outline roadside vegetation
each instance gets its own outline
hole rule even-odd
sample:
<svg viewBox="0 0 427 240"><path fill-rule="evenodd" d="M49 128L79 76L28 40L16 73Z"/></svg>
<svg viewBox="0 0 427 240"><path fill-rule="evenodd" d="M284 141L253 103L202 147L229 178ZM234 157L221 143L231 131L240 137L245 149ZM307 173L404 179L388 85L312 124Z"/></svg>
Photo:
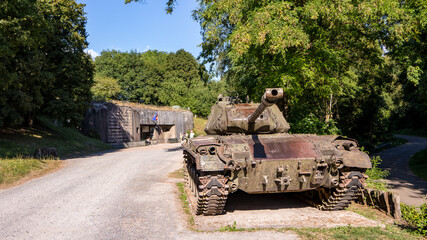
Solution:
<svg viewBox="0 0 427 240"><path fill-rule="evenodd" d="M37 117L33 127L25 127L17 129L12 128L0 129L0 187L6 187L22 181L48 173L61 167L63 163L59 159L63 158L88 154L112 148L99 140L90 138L83 135L76 129L54 125L50 119L45 117ZM56 159L34 159L33 155L36 149L51 147L57 149L58 158Z"/></svg>
<svg viewBox="0 0 427 240"><path fill-rule="evenodd" d="M425 203L419 207L411 206L401 203L401 210L402 218L404 222L392 227L395 228L399 227L412 234L415 236L427 236L427 203ZM389 172L380 168L381 160L380 156L376 156L371 158L372 168L367 170L366 173L369 177L366 183L368 188L384 191L388 191L389 187L384 179L389 175ZM411 165L411 161L417 163L410 168L420 168L420 171L425 171L420 174L424 176L427 169L426 164L427 154L426 149L412 156L410 163ZM373 220L377 220L377 215L365 210L361 211L353 206L349 210L353 211ZM399 238L389 238L392 239L401 239Z"/></svg>
<svg viewBox="0 0 427 240"><path fill-rule="evenodd" d="M181 202L182 208L184 212L187 217L187 220L188 226L191 230L195 230L194 227L195 224L193 215L192 215L189 203L187 198L187 194L185 190L185 183L181 182L177 183L176 182L176 186L178 187L178 190L179 198Z"/></svg>
<svg viewBox="0 0 427 240"><path fill-rule="evenodd" d="M0 158L0 189L13 185L20 182L24 182L25 180L40 176L55 170L62 166L62 162L54 159L48 159L42 160L31 158L27 158L18 157L14 158Z"/></svg>
<svg viewBox="0 0 427 240"><path fill-rule="evenodd" d="M387 225L385 228L377 227L350 227L350 226L330 228L310 228L292 229L297 233L301 239L332 239L339 240L337 239L347 240L362 239L371 240L375 240L380 239L387 240L391 239L396 240L419 239L424 239L423 237L411 235L411 234L402 230L395 226L391 225Z"/></svg>
<svg viewBox="0 0 427 240"><path fill-rule="evenodd" d="M379 156L375 156L371 158L372 168L367 170L366 173L369 177L366 182L368 188L372 188L374 189L387 191L388 190L388 186L384 179L385 178L390 174L388 170L384 170L379 167L382 161L382 160Z"/></svg>
<svg viewBox="0 0 427 240"><path fill-rule="evenodd" d="M195 134L195 136L203 136L207 135L205 131L204 130L205 127L207 122L207 119L199 117L194 117L193 120L194 126L193 130Z"/></svg>
<svg viewBox="0 0 427 240"><path fill-rule="evenodd" d="M427 181L427 149L425 149L413 155L410 160L409 163L410 168L413 173L424 180L425 181Z"/></svg>
<svg viewBox="0 0 427 240"><path fill-rule="evenodd" d="M411 230L418 234L425 236L427 236L427 203L425 203L418 207L413 206L409 206L404 204L401 205L402 216L404 220L405 219L409 226Z"/></svg>
<svg viewBox="0 0 427 240"><path fill-rule="evenodd" d="M93 153L99 151L106 150L112 148L107 144L102 142L102 141L84 136L76 129L53 124L51 119L44 117L38 117L35 122L34 127L25 127L17 129L9 128L0 130L0 157L14 158L17 157L32 157L35 150L39 148L53 147L56 148L58 156L62 158L67 157Z"/></svg>

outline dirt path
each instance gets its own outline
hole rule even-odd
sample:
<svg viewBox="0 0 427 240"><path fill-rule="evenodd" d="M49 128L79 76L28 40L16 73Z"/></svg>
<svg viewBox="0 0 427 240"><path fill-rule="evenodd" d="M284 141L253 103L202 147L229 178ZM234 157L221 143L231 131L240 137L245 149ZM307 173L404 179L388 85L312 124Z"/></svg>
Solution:
<svg viewBox="0 0 427 240"><path fill-rule="evenodd" d="M397 192L400 196L402 202L406 204L418 206L426 202L427 202L423 197L425 197L427 193L427 183L412 173L409 167L409 160L412 155L426 148L427 148L427 139L425 138L402 135L396 135L396 137L407 139L407 143L391 149L386 150L378 154L383 161L380 167L387 170L391 173L387 180L388 184L393 188L392 192Z"/></svg>

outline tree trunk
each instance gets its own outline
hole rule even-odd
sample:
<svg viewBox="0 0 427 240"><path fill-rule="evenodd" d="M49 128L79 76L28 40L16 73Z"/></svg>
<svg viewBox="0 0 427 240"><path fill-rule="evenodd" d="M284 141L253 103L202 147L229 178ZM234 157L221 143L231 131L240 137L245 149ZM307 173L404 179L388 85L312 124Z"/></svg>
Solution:
<svg viewBox="0 0 427 240"><path fill-rule="evenodd" d="M330 94L329 103L326 111L325 122L327 122L331 120L332 118L332 106L333 96L334 95Z"/></svg>

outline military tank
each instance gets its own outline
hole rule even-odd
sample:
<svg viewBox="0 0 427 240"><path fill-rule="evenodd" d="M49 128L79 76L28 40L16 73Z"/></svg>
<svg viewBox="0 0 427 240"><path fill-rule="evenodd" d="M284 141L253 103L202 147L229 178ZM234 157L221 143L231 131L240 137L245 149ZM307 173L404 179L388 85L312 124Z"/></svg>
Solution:
<svg viewBox="0 0 427 240"><path fill-rule="evenodd" d="M188 139L183 145L186 189L188 194L191 207L197 215L211 215L222 214L229 194L240 190L250 194L256 194L294 192L306 202L322 210L340 210L346 208L358 194L368 176L363 173L371 166L370 157L360 150L356 140L336 135L321 136L310 134L288 134L290 127L283 115L275 103L284 96L282 88L268 88L262 97L260 104L246 103L239 103L238 98L220 95L217 102L212 107L205 129L207 136Z"/></svg>

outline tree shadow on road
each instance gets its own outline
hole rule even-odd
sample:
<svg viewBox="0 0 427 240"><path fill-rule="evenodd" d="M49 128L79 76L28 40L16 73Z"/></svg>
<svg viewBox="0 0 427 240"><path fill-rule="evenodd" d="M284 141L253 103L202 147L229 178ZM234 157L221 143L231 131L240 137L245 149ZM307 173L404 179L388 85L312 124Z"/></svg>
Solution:
<svg viewBox="0 0 427 240"><path fill-rule="evenodd" d="M182 151L183 149L183 147L182 146L178 146L180 147L170 148L165 151L169 152Z"/></svg>

